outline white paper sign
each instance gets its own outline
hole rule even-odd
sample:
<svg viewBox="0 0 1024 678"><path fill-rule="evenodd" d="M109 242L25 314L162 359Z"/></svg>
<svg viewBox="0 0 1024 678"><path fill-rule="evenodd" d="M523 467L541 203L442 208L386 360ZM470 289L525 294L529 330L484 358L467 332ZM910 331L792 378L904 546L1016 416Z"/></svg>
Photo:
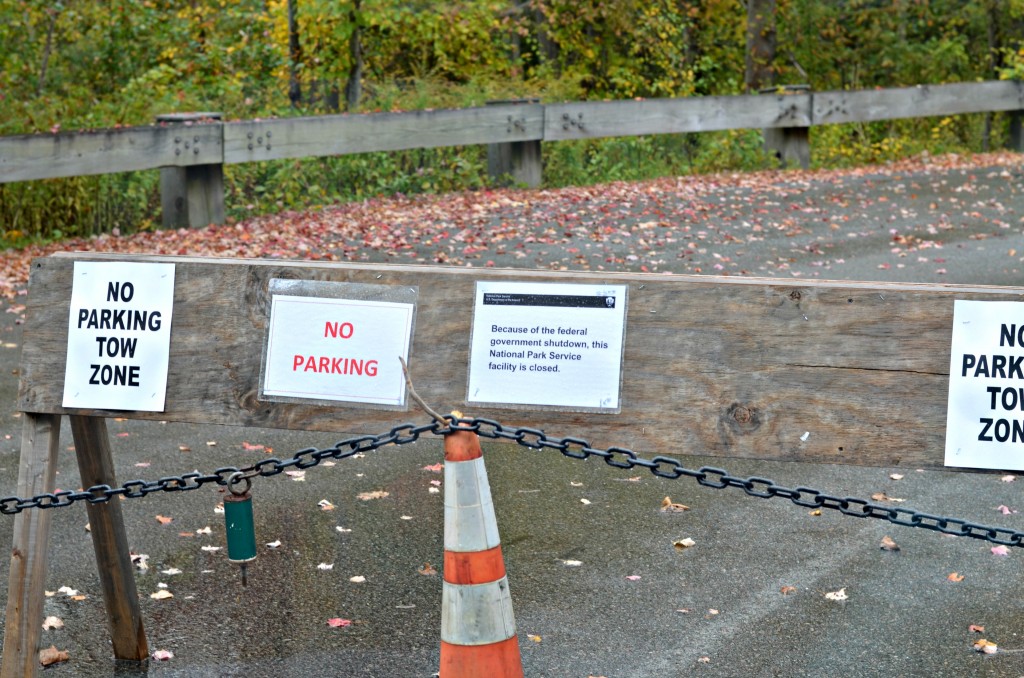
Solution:
<svg viewBox="0 0 1024 678"><path fill-rule="evenodd" d="M341 401L397 406L404 406L406 387L399 357L408 360L414 304L392 302L282 295L273 295L264 376L263 395L316 400Z"/></svg>
<svg viewBox="0 0 1024 678"><path fill-rule="evenodd" d="M90 262L78 261L74 263L63 402L63 407L144 411L160 411L164 409L169 359L169 348L174 292L174 264L117 262Z"/></svg>
<svg viewBox="0 0 1024 678"><path fill-rule="evenodd" d="M626 306L626 286L497 282L477 282L467 397L469 403L537 405L617 411L620 407L621 368Z"/></svg>
<svg viewBox="0 0 1024 678"><path fill-rule="evenodd" d="M1024 470L1024 302L956 300L954 304L945 458L945 466L1012 470Z"/></svg>

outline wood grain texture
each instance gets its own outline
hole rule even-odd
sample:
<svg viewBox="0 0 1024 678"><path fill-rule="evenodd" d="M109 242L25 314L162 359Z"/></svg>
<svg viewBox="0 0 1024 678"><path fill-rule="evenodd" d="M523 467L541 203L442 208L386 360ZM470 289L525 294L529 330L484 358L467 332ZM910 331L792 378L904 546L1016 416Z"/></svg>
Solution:
<svg viewBox="0 0 1024 678"><path fill-rule="evenodd" d="M779 95L751 95L615 101L550 104L545 107L544 141L605 137L711 131L731 129L789 127L800 127L811 125L811 97L807 92Z"/></svg>
<svg viewBox="0 0 1024 678"><path fill-rule="evenodd" d="M31 509L15 515L14 520L7 603L4 630L3 654L0 678L29 678L36 675L43 618L44 589L46 584L48 539L51 516L51 510ZM28 497L54 492L60 428L60 416L25 414L23 429L17 496Z"/></svg>
<svg viewBox="0 0 1024 678"><path fill-rule="evenodd" d="M942 85L927 85L905 88L853 91L833 91L814 94L813 118L814 124L825 124L873 121L917 117L956 115L970 113L1021 110L1024 106L1024 87L1019 81L990 81L975 83L958 83Z"/></svg>
<svg viewBox="0 0 1024 678"><path fill-rule="evenodd" d="M376 433L403 422L427 420L420 411L400 413L351 407L272 403L258 400L258 379L269 305L267 290L271 277L416 286L419 300L410 367L418 393L441 412L454 408L509 424L544 428L551 435L585 437L595 446L625 445L645 454L667 453L890 466L942 467L953 299L1019 300L1024 293L1020 288L803 281L788 284L773 280L639 274L557 273L538 271L151 257L130 260L176 263L175 301L165 413L121 413L79 410L75 413L288 429ZM474 288L476 280L530 281L628 284L629 292L620 414L586 414L561 411L471 407L465 403ZM23 353L20 410L61 413L73 259L124 261L123 255L56 255L33 263Z"/></svg>
<svg viewBox="0 0 1024 678"><path fill-rule="evenodd" d="M221 163L223 156L221 124L205 124L190 126L159 126L39 135L29 135L0 137L0 183L48 178L91 175L152 169L164 166L184 166Z"/></svg>
<svg viewBox="0 0 1024 678"><path fill-rule="evenodd" d="M338 115L231 123L224 127L224 162L233 163L276 159L337 155L368 152L534 140L542 139L544 108L541 104L509 104L454 110L422 111L357 115Z"/></svg>
<svg viewBox="0 0 1024 678"><path fill-rule="evenodd" d="M138 661L147 659L149 654L141 613L120 502L116 500L86 505L100 582L103 593L115 659ZM117 486L105 419L98 417L71 416L70 421L83 488L99 485Z"/></svg>

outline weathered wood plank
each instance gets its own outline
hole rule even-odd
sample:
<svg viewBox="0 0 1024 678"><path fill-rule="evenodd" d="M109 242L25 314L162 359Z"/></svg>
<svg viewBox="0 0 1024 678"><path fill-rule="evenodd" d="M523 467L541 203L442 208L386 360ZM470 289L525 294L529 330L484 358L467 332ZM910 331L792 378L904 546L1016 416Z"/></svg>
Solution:
<svg viewBox="0 0 1024 678"><path fill-rule="evenodd" d="M385 411L263 402L257 398L262 344L269 310L268 281L275 277L419 287L416 329L410 360L417 391L438 409L455 407L510 424L543 427L552 434L589 437L594 444L629 446L641 451L874 465L942 466L953 302L955 298L1016 300L1024 296L1020 288L803 281L788 284L773 280L634 274L557 273L536 271L147 257L130 259L176 263L175 304L165 413L130 413L137 418L309 430L377 432L404 421L425 419L417 410L403 415ZM478 280L623 283L629 286L621 415L468 407L465 402L474 283ZM123 255L60 255L33 262L18 407L24 410L61 413L72 267L73 259L124 261ZM82 414L115 415L104 411L75 411Z"/></svg>
<svg viewBox="0 0 1024 678"><path fill-rule="evenodd" d="M466 109L328 116L228 123L224 129L225 163L235 163L286 158L315 157L368 152L534 140L542 138L544 107L539 104L509 104Z"/></svg>
<svg viewBox="0 0 1024 678"><path fill-rule="evenodd" d="M1018 81L989 81L976 83L958 83L942 85L921 85L916 87L857 91L834 91L814 93L813 124L825 124L873 121L916 117L943 116L992 111L1008 111L1024 109L1024 87Z"/></svg>
<svg viewBox="0 0 1024 678"><path fill-rule="evenodd" d="M152 169L164 166L183 166L221 163L223 155L220 123L185 127L172 125L62 133L49 135L28 135L0 137L0 183L50 178L91 175Z"/></svg>
<svg viewBox="0 0 1024 678"><path fill-rule="evenodd" d="M0 678L29 678L36 675L43 614L44 591L47 573L47 550L51 510L31 509L14 516L13 541L5 622L2 664L0 668ZM23 428L17 496L30 497L55 491L55 478L59 443L60 417L55 415L26 414Z"/></svg>
<svg viewBox="0 0 1024 678"><path fill-rule="evenodd" d="M97 504L86 504L100 582L102 588L115 659L141 661L147 659L149 654L120 503L116 500ZM82 485L86 488L98 485L117 486L105 420L100 417L71 416L70 420Z"/></svg>
<svg viewBox="0 0 1024 678"><path fill-rule="evenodd" d="M710 131L749 128L799 127L811 125L811 96L807 93L797 93L595 102L579 102L547 105L545 113L544 141L588 138Z"/></svg>

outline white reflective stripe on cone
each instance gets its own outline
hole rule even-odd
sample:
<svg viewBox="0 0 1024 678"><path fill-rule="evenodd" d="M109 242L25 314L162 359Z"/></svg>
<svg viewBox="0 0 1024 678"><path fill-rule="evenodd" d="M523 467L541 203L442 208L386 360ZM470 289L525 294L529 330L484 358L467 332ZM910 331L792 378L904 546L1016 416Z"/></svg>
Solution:
<svg viewBox="0 0 1024 678"><path fill-rule="evenodd" d="M444 533L444 546L445 550L461 552L484 551L500 545L500 541L492 499L483 457L468 461L445 462Z"/></svg>
<svg viewBox="0 0 1024 678"><path fill-rule="evenodd" d="M443 582L441 640L454 645L484 645L506 640L516 635L515 624L507 577L503 577L499 581L474 585L457 585Z"/></svg>

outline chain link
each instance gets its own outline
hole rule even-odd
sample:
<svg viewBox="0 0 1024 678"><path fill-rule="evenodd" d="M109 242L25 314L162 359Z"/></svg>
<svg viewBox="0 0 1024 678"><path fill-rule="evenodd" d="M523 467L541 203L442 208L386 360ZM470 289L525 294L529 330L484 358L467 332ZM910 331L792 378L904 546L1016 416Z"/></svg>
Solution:
<svg viewBox="0 0 1024 678"><path fill-rule="evenodd" d="M373 451L389 445L403 445L415 442L425 433L443 435L456 431L469 431L486 438L509 441L530 449L551 449L577 461L599 456L607 465L620 469L645 468L658 477L669 479L688 478L705 487L716 489L742 489L748 496L766 499L781 498L803 507L834 510L848 516L884 520L899 526L921 528L951 535L980 539L994 544L1019 547L1024 546L1024 532L978 524L960 519L927 514L906 508L890 507L859 498L834 496L809 487L786 488L767 478L755 476L744 478L733 476L723 469L709 466L691 470L672 457L656 456L649 460L624 447L595 448L584 438L548 436L543 430L527 427L508 427L496 421L483 418L458 418L448 415L444 426L438 421L417 425L405 423L378 435L364 435L341 440L326 448L304 448L285 460L268 458L243 468L223 467L207 475L196 472L164 477L155 481L131 480L116 488L99 484L79 492L67 491L40 494L30 498L0 497L0 514L11 515L33 508L43 509L65 507L80 501L96 504L108 502L114 497L137 498L156 492L178 492L195 490L208 484L224 486L258 477L274 476L292 467L303 470L314 467L327 459L338 460Z"/></svg>

